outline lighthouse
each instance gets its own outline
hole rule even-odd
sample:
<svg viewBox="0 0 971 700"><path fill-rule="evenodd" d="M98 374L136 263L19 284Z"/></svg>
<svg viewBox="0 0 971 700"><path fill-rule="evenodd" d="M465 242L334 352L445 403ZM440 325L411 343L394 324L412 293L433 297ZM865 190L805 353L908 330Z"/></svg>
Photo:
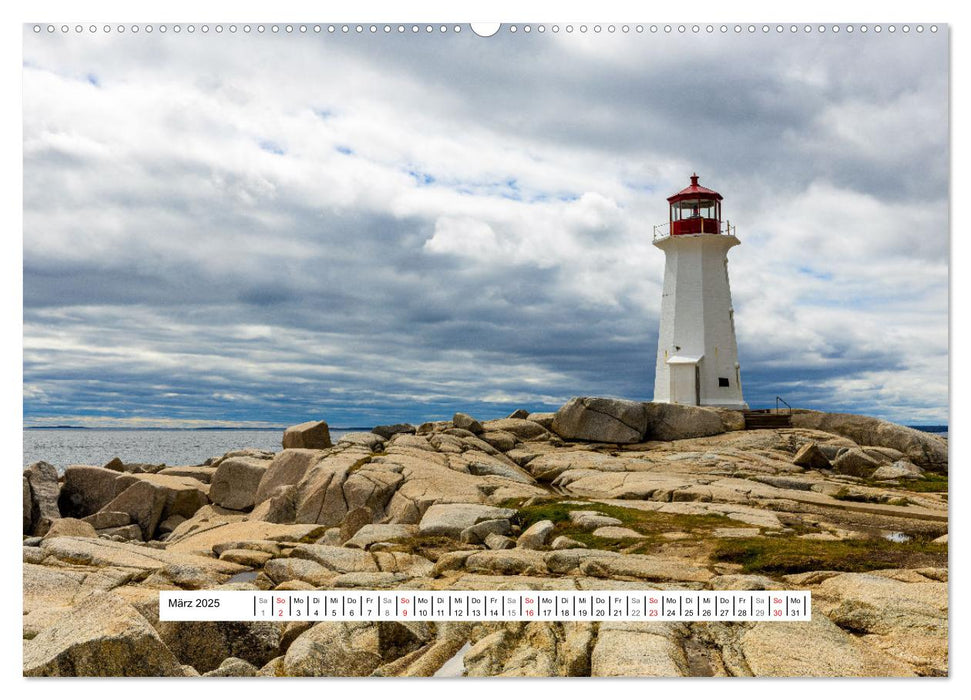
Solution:
<svg viewBox="0 0 971 700"><path fill-rule="evenodd" d="M747 409L743 397L728 271L727 251L739 243L732 225L722 222L722 195L698 184L698 174L692 174L689 186L668 198L669 218L667 225L654 226L654 244L665 253L665 264L654 391L654 402Z"/></svg>

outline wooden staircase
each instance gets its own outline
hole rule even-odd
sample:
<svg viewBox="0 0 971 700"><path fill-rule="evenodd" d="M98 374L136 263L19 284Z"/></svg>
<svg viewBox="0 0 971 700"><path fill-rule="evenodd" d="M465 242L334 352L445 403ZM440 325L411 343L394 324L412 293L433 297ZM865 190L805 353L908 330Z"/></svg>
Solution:
<svg viewBox="0 0 971 700"><path fill-rule="evenodd" d="M772 412L771 409L760 409L744 411L745 425L746 430L762 429L781 428L791 427L791 415L788 413L782 413Z"/></svg>

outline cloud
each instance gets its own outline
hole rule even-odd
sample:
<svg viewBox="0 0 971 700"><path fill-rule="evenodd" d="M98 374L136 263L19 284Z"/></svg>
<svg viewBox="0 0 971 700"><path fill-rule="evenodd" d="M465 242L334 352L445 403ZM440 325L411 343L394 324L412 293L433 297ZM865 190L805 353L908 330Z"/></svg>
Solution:
<svg viewBox="0 0 971 700"><path fill-rule="evenodd" d="M652 224L667 220L665 196L681 188L692 170L726 196L724 210L744 244L729 255L743 381L750 404L769 405L779 393L793 404L864 412L906 422L947 422L948 335L947 36L677 37L506 35L484 40L471 36L165 36L57 38L27 33L24 40L24 410L27 424L82 421L283 424L320 416L340 426L447 417L457 408L496 417L518 406L548 410L578 393L651 398L664 256L651 245Z"/></svg>

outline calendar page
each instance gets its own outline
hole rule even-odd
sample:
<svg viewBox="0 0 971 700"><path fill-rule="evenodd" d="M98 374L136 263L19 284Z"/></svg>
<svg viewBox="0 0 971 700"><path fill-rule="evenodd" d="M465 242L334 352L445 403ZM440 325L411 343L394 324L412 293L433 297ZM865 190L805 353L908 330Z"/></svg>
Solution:
<svg viewBox="0 0 971 700"><path fill-rule="evenodd" d="M934 22L464 21L326 21L324 5L309 19L139 22L50 18L23 24L23 675L29 677L314 677L551 678L935 677L948 675L949 385L949 25Z"/></svg>

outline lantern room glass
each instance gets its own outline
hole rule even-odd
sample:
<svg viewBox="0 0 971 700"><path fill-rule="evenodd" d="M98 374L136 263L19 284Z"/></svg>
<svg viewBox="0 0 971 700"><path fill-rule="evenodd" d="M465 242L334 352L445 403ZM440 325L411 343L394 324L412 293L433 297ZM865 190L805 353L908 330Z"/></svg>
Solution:
<svg viewBox="0 0 971 700"><path fill-rule="evenodd" d="M689 199L671 204L671 221L677 221L701 218L720 221L720 202L713 199Z"/></svg>

